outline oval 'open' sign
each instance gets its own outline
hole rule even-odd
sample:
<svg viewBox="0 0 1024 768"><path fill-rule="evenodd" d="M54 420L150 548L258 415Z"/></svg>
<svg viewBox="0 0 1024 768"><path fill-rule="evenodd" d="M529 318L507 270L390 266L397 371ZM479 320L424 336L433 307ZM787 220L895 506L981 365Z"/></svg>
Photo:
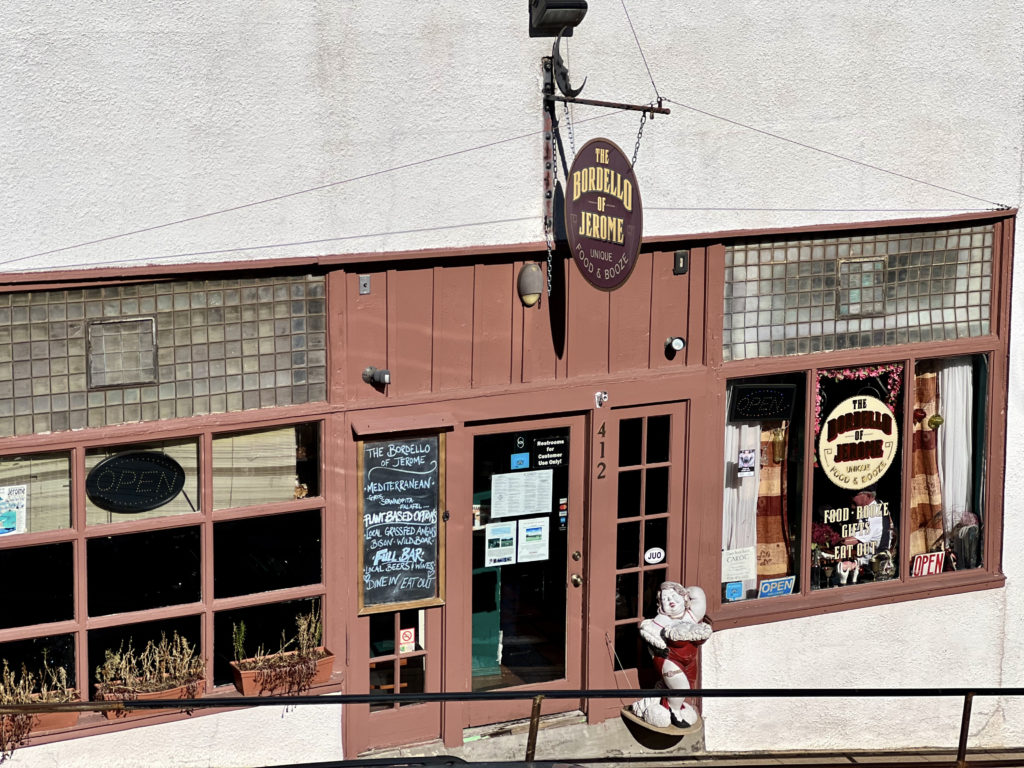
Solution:
<svg viewBox="0 0 1024 768"><path fill-rule="evenodd" d="M86 492L90 500L97 506L108 511L119 513L140 513L160 507L174 499L183 488L185 481L185 472L178 462L166 454L146 451L122 453L104 459L89 472L86 481Z"/></svg>

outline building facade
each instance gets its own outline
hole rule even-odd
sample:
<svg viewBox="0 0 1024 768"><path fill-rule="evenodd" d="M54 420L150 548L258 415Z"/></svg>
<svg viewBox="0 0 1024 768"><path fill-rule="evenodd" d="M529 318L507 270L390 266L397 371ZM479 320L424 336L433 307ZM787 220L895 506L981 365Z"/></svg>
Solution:
<svg viewBox="0 0 1024 768"><path fill-rule="evenodd" d="M301 615L318 611L333 666L313 694L636 688L655 679L638 631L666 579L703 588L714 633L700 652L704 687L1020 686L1021 601L1016 598L1020 371L1013 354L1013 258L1021 185L1020 28L933 8L743 9L733 18L594 3L571 40L573 80L590 79L587 96L643 103L664 95L671 116L542 104L542 60L553 42L529 39L524 9L418 8L408 14L279 2L268 7L59 17L16 3L17 54L3 60L18 108L7 118L9 199L0 312L0 564L13 583L0 630L0 654L13 668L57 664L91 697L107 652L177 633L205 660L205 697L230 696L237 627L246 626L248 648L274 648ZM76 727L33 735L13 764L87 764L150 754L159 765L323 760L418 742L460 746L468 729L527 717L525 702L497 701L237 709L112 720L85 714ZM929 747L954 743L960 700L706 700L706 749ZM545 215L559 219L576 146L597 135L636 149L632 161L644 207L643 238L628 277L610 289L587 280L557 227L546 248ZM1020 746L1018 700L976 700L972 746ZM624 700L549 700L544 713L577 713L592 726L618 717ZM97 61L81 40L115 41L109 25L139 44ZM679 62L681 41L691 51L713 41L700 64ZM532 273L543 277L537 304L524 299ZM986 18L1015 18L1013 4L994 4ZM518 42L497 50L485 28Z"/></svg>

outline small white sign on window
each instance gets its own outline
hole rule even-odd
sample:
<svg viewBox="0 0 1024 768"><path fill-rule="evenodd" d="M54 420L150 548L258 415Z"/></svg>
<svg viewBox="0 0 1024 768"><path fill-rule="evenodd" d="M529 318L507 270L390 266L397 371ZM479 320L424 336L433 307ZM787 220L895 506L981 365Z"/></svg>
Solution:
<svg viewBox="0 0 1024 768"><path fill-rule="evenodd" d="M14 485L12 486L0 486L0 535L18 533L24 533L26 529L27 495L27 485Z"/></svg>
<svg viewBox="0 0 1024 768"><path fill-rule="evenodd" d="M743 581L756 578L756 559L755 546L723 551L721 582Z"/></svg>

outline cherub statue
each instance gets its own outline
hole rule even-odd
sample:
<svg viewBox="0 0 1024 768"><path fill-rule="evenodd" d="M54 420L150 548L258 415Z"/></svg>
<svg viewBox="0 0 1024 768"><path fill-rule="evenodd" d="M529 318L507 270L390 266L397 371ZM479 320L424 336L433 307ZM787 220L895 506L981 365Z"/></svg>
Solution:
<svg viewBox="0 0 1024 768"><path fill-rule="evenodd" d="M698 647L711 636L712 628L703 621L706 610L706 595L700 587L685 587L678 582L666 581L661 584L658 593L658 612L655 618L642 621L639 628L642 637L648 645L656 667L666 688L674 690L691 689L695 683ZM699 713L680 696L641 699L631 706L632 712L650 725L661 727L673 726L690 727L699 721Z"/></svg>

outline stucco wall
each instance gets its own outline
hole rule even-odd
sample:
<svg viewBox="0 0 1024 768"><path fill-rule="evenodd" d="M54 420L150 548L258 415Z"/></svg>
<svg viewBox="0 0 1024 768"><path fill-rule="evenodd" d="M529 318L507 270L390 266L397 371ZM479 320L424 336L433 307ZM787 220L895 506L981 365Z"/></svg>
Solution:
<svg viewBox="0 0 1024 768"><path fill-rule="evenodd" d="M0 123L0 271L241 259L540 241L543 237L540 60L552 41L527 38L526 3L368 3L295 0L112 4L10 0L0 7L0 71L5 107ZM674 113L647 122L637 164L648 235L907 217L1021 204L1024 132L1024 4L1010 0L946 3L927 1L681 3L673 0L627 3L657 89ZM717 633L706 646L704 680L708 686L1024 685L1023 524L1016 513L1024 482L1018 468L1024 451L1024 361L1016 353L1011 368L1003 590L926 600ZM960 702L835 699L826 703L709 701L706 707L709 749L955 744ZM318 737L301 753L286 747L298 732L263 712L225 715L20 751L13 765L72 765L69 759L143 750L177 765L200 765L209 745L196 734L233 719L243 723L230 759L265 759L271 746L290 760L337 758L337 718L316 710ZM646 103L656 95L618 0L591 0L589 14L567 47L571 76L589 98ZM1024 701L975 701L971 746L1024 745ZM574 145L600 134L632 154L640 115L575 107ZM901 174L893 175L749 130L738 122ZM1022 339L1020 290L1013 301L1017 352ZM1024 259L1017 259L1016 284L1024 285ZM271 719L281 738L246 738L266 735Z"/></svg>

